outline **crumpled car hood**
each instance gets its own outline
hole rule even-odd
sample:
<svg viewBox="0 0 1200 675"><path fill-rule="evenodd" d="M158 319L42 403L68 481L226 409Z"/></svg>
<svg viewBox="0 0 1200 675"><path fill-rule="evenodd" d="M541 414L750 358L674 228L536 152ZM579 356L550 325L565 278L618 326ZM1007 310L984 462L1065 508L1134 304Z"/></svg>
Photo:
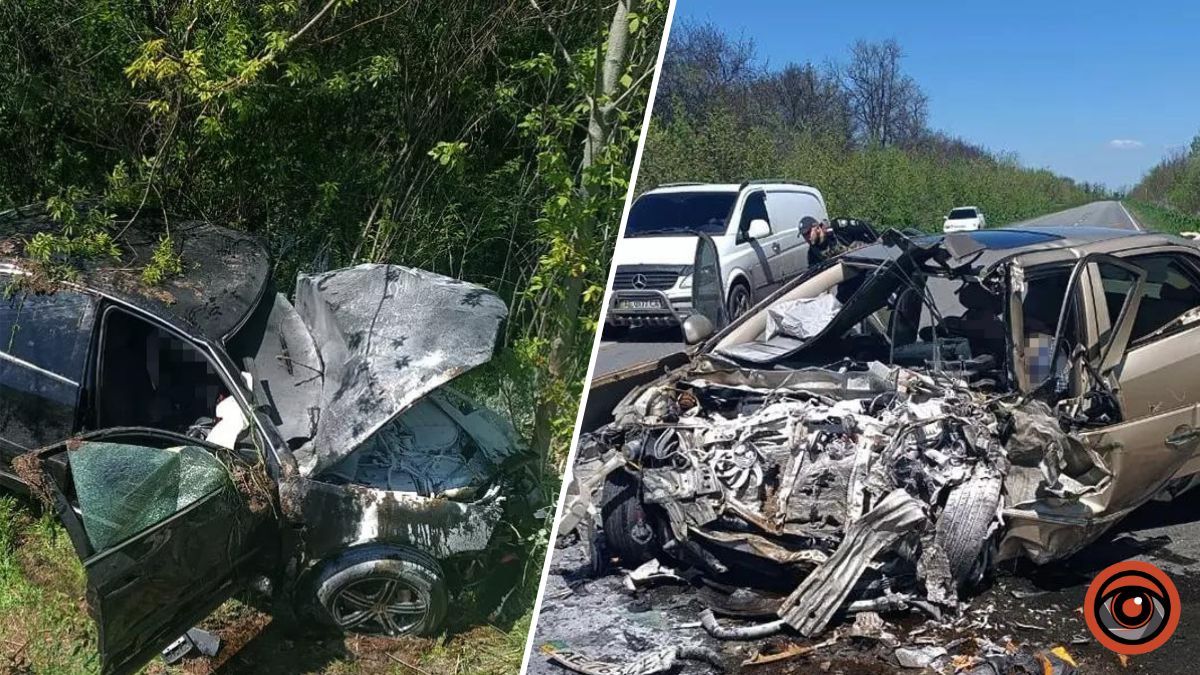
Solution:
<svg viewBox="0 0 1200 675"><path fill-rule="evenodd" d="M279 406L283 424L292 428L309 425L308 441L293 452L302 475L315 476L351 454L382 427L426 395L466 371L491 359L500 326L508 311L500 297L482 287L421 270L392 265L368 264L297 278L294 311L281 296L271 314L279 328L286 354L274 360L287 360L288 377L278 376L271 383L277 397L286 398L285 390L291 390L292 406ZM282 371L275 363L262 366Z"/></svg>

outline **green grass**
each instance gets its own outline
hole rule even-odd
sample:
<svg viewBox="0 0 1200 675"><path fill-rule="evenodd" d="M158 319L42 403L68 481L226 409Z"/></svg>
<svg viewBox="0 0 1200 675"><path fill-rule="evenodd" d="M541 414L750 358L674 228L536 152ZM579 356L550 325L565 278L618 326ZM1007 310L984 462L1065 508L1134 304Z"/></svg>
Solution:
<svg viewBox="0 0 1200 675"><path fill-rule="evenodd" d="M320 673L326 675L347 675L389 673L409 675L433 674L491 675L518 671L532 614L540 565L536 565L534 574L525 579L512 603L519 618L500 627L484 623L463 627L433 639L346 637L316 638L285 630L268 615L234 599L228 602L201 624L222 637L222 650L215 659L193 659L170 669L157 659L146 668L146 672L167 674L226 673ZM39 516L28 503L8 496L0 497L0 673L48 673L70 675L98 672L94 627L86 612L84 572L62 527L51 516Z"/></svg>
<svg viewBox="0 0 1200 675"><path fill-rule="evenodd" d="M94 630L83 601L84 575L65 532L48 516L36 517L32 510L12 497L0 497L0 672L93 673L99 668L94 649Z"/></svg>
<svg viewBox="0 0 1200 675"><path fill-rule="evenodd" d="M1176 234L1183 232L1200 232L1200 217L1193 216L1148 202L1136 200L1126 200L1122 203L1129 209L1140 224L1147 229Z"/></svg>

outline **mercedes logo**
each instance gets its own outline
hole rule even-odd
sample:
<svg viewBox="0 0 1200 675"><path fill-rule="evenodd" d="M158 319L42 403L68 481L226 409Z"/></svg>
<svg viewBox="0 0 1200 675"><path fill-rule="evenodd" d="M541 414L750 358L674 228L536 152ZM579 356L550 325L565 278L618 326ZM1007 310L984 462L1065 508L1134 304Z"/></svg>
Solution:
<svg viewBox="0 0 1200 675"><path fill-rule="evenodd" d="M632 283L633 288L641 290L647 288L647 279L645 275L641 273L638 273L633 276Z"/></svg>

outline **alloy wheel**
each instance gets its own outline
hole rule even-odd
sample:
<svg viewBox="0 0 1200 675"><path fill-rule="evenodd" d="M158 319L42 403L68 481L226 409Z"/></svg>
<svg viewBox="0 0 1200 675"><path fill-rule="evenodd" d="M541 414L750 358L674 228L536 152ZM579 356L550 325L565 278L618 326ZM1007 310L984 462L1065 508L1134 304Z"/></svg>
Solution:
<svg viewBox="0 0 1200 675"><path fill-rule="evenodd" d="M430 607L426 595L403 580L391 576L363 577L347 585L338 592L331 604L333 617L340 628L351 632L397 636L413 633L423 621Z"/></svg>

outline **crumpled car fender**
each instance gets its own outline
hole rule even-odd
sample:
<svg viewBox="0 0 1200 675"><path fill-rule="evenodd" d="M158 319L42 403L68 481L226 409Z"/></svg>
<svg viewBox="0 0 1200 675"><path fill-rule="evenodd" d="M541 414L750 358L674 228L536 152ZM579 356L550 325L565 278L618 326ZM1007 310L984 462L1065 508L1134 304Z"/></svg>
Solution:
<svg viewBox="0 0 1200 675"><path fill-rule="evenodd" d="M304 557L309 560L318 560L346 547L375 542L412 546L441 559L458 554L482 551L486 548L505 511L506 496L501 485L494 485L475 501L457 501L442 497L426 497L414 494L378 490L356 485L335 485L318 481L301 479L289 492L289 500L297 499L304 530L303 543Z"/></svg>

